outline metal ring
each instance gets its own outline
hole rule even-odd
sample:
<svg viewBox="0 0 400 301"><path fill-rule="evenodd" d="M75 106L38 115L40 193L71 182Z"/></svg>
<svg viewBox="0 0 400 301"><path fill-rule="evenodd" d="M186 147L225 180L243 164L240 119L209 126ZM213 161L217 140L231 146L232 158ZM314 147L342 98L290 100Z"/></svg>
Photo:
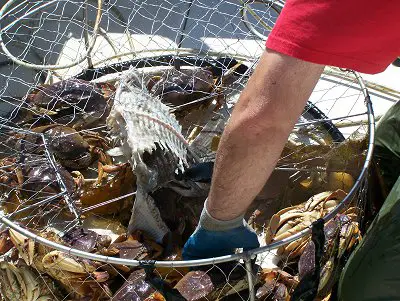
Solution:
<svg viewBox="0 0 400 301"><path fill-rule="evenodd" d="M240 10L242 22L247 29L254 35L260 39L264 41L268 38L266 36L258 31L249 20L248 14L251 9L248 8L248 5L252 3L262 3L267 5L279 15L284 5L284 2L280 1L268 0L252 0L248 1L245 1L247 2L242 1L242 7Z"/></svg>
<svg viewBox="0 0 400 301"><path fill-rule="evenodd" d="M300 232L287 238L250 251L224 256L197 260L179 261L155 261L154 264L157 267L182 267L201 266L243 259L278 248L311 233L311 228L307 228ZM353 71L357 81L360 86L365 99L365 103L367 108L369 141L366 157L360 174L352 188L345 198L338 204L334 210L324 217L325 223L336 216L344 206L348 204L363 182L367 174L368 169L372 156L374 145L374 140L375 122L370 97L367 89L361 77L358 73ZM31 239L47 246L66 253L83 258L112 264L132 266L139 266L141 261L117 258L85 252L63 245L54 242L41 237L14 223L3 214L0 214L0 221L14 230Z"/></svg>
<svg viewBox="0 0 400 301"><path fill-rule="evenodd" d="M98 5L95 23L93 30L92 40L87 49L86 53L79 58L75 61L71 63L63 65L40 65L29 63L25 61L19 59L12 54L8 49L4 43L3 38L3 33L12 27L22 19L33 14L38 11L46 7L59 2L58 0L53 0L48 2L33 9L19 18L7 25L3 28L0 28L0 47L9 58L14 62L27 68L41 70L51 70L64 69L72 67L77 65L85 60L90 54L94 47L99 30L99 26L101 18L102 0L97 0ZM10 0L0 9L0 20L3 19L8 9L18 0Z"/></svg>

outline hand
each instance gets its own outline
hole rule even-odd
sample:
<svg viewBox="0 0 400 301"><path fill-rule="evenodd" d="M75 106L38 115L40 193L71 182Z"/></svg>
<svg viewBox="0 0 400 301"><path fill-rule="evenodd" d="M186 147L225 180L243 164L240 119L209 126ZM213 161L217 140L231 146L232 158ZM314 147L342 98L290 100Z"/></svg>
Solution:
<svg viewBox="0 0 400 301"><path fill-rule="evenodd" d="M181 172L177 172L179 173L175 175L176 180L180 181L185 180L185 181L189 180L195 182L199 182L210 183L212 178L214 163L213 161L208 161L206 162L199 163L186 169L183 173Z"/></svg>
<svg viewBox="0 0 400 301"><path fill-rule="evenodd" d="M183 251L183 260L191 260L215 257L233 254L236 248L243 248L245 251L259 247L257 235L253 229L251 229L241 216L233 220L227 221L218 220L212 217L208 212L205 205L200 218L198 227L185 244Z"/></svg>
<svg viewBox="0 0 400 301"><path fill-rule="evenodd" d="M213 231L207 230L201 227L198 227L185 244L183 251L183 260L191 260L215 257L226 255L234 254L235 249L242 247L245 251L260 247L259 246L257 235L247 224L230 230L222 231Z"/></svg>

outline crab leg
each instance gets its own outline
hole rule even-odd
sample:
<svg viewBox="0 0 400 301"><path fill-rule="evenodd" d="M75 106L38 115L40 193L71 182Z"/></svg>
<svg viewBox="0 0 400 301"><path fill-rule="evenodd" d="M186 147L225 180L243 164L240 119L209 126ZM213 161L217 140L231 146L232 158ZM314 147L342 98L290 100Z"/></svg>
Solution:
<svg viewBox="0 0 400 301"><path fill-rule="evenodd" d="M10 234L10 238L12 242L19 252L20 255L29 267L30 266L34 263L33 262L35 254L35 244L33 240L28 238L25 236L10 228L9 232Z"/></svg>

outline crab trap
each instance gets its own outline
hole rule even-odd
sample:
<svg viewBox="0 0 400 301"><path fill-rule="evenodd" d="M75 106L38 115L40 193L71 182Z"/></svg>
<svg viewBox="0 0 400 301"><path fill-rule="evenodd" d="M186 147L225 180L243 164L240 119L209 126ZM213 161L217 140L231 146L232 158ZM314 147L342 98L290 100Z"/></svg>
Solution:
<svg viewBox="0 0 400 301"><path fill-rule="evenodd" d="M327 67L289 137L274 172L249 209L246 218L259 235L261 248L223 257L183 262L181 253L183 245L195 228L209 188L209 181L187 176L186 171L200 163L212 168L220 137L234 107L264 48L264 42L282 8L282 2L233 0L191 1L82 0L20 1L9 0L0 11L1 26L0 99L0 291L2 300L289 300L294 300L305 286L303 280L311 273L320 273L311 286L319 300L334 300L336 278L346 259L362 237L361 226L366 217L367 177L373 146L374 118L368 91L359 75L352 71Z"/></svg>

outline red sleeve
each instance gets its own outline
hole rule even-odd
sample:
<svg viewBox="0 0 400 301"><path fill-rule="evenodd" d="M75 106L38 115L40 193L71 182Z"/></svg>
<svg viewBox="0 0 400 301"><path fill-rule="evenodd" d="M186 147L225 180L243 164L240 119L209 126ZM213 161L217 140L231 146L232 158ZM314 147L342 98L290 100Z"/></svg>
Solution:
<svg viewBox="0 0 400 301"><path fill-rule="evenodd" d="M275 26L269 36L266 43L267 48L294 57L307 61L320 64L347 68L366 73L375 73L382 72L400 53L400 0L369 1L365 0L287 0Z"/></svg>

